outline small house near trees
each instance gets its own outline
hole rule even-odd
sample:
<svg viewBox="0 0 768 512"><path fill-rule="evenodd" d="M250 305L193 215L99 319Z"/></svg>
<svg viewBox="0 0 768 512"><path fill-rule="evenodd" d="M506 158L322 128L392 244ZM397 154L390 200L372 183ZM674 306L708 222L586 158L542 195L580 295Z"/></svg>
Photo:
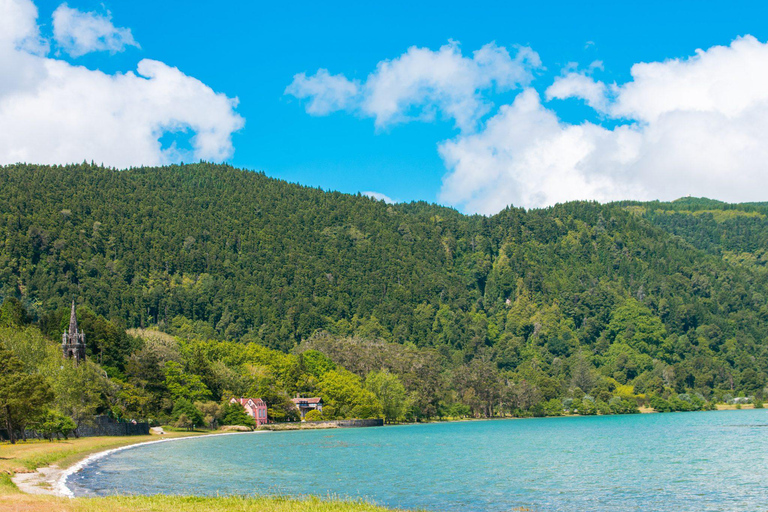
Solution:
<svg viewBox="0 0 768 512"><path fill-rule="evenodd" d="M291 399L298 409L300 413L301 419L304 420L305 416L309 411L316 410L322 413L323 406L323 402L321 397L315 397L305 398L296 396L298 397Z"/></svg>

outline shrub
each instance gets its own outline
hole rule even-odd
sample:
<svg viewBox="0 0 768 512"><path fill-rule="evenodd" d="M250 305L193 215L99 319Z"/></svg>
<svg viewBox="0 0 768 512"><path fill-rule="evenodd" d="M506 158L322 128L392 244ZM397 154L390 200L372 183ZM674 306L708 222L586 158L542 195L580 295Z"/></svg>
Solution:
<svg viewBox="0 0 768 512"><path fill-rule="evenodd" d="M464 404L458 402L451 405L448 409L448 415L454 418L461 418L468 417L471 413L470 407Z"/></svg>
<svg viewBox="0 0 768 512"><path fill-rule="evenodd" d="M609 404L611 412L615 414L629 414L640 413L634 400L623 399L617 395L616 397L612 398Z"/></svg>
<svg viewBox="0 0 768 512"><path fill-rule="evenodd" d="M544 403L540 402L537 402L537 403L530 407L529 412L535 417L543 417L547 415Z"/></svg>
<svg viewBox="0 0 768 512"><path fill-rule="evenodd" d="M564 408L562 403L559 399L553 398L548 401L544 406L545 411L547 416L562 416Z"/></svg>
<svg viewBox="0 0 768 512"><path fill-rule="evenodd" d="M256 424L254 419L249 416L242 405L238 403L228 403L224 409L224 417L221 424L228 425L238 425L255 428Z"/></svg>
<svg viewBox="0 0 768 512"><path fill-rule="evenodd" d="M190 401L185 398L180 398L176 400L171 416L178 422L183 414L187 422L189 422L190 426L185 426L180 428L191 428L194 426L203 426L204 422L204 417L198 408Z"/></svg>
<svg viewBox="0 0 768 512"><path fill-rule="evenodd" d="M179 428L191 429L194 425L191 419L187 415L186 413L181 413L178 417L173 426Z"/></svg>
<svg viewBox="0 0 768 512"><path fill-rule="evenodd" d="M586 396L582 402L582 406L579 410L579 415L596 415L598 411L596 403L592 397Z"/></svg>
<svg viewBox="0 0 768 512"><path fill-rule="evenodd" d="M658 412L670 412L674 410L671 404L667 401L657 395L653 395L650 400L650 406Z"/></svg>
<svg viewBox="0 0 768 512"><path fill-rule="evenodd" d="M312 410L308 412L307 412L304 417L305 421L319 421L323 419L323 416L321 412L317 410Z"/></svg>
<svg viewBox="0 0 768 512"><path fill-rule="evenodd" d="M58 438L60 434L66 439L77 427L74 421L68 416L63 415L53 410L48 410L32 427L46 438L52 440L54 436Z"/></svg>

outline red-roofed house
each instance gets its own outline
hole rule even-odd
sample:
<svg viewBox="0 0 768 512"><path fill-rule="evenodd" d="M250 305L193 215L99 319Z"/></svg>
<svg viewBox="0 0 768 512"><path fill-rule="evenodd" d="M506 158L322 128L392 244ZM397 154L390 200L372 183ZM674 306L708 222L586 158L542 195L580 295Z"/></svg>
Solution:
<svg viewBox="0 0 768 512"><path fill-rule="evenodd" d="M322 412L323 405L322 398L318 397L305 398L297 397L290 400L295 404L299 411L302 419L304 419L306 413L312 410L317 410Z"/></svg>
<svg viewBox="0 0 768 512"><path fill-rule="evenodd" d="M260 398L234 398L230 399L230 403L240 403L244 408L246 413L256 421L256 425L257 427L262 425L268 423L267 408L267 404Z"/></svg>

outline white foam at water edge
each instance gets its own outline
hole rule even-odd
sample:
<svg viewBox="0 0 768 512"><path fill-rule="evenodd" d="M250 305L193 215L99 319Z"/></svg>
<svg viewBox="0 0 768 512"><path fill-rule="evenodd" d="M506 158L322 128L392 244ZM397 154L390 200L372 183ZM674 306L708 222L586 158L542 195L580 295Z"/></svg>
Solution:
<svg viewBox="0 0 768 512"><path fill-rule="evenodd" d="M224 433L161 439L154 441L133 444L107 450L93 454L67 468L59 477L54 487L56 494L71 498L75 497L72 491L66 484L68 478L95 461L113 453L137 447L160 443L185 440L206 438L231 435L241 435L265 433L267 431L254 431L252 432L230 432Z"/></svg>

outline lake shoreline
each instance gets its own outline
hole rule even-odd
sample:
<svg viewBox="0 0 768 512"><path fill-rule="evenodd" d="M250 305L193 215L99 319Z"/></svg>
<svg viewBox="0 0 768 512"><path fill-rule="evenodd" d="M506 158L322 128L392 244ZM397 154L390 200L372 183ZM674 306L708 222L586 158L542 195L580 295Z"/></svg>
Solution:
<svg viewBox="0 0 768 512"><path fill-rule="evenodd" d="M381 507L361 500L342 500L331 496L317 497L308 495L288 496L279 495L255 496L239 496L168 495L140 496L124 494L102 497L71 497L60 488L66 484L65 473L76 474L75 466L84 467L114 451L146 444L236 433L261 433L257 432L178 432L170 431L160 440L158 435L136 436L109 436L63 440L57 442L39 441L0 445L3 455L0 459L0 510L23 512L48 512L53 510L71 512L133 512L138 509L147 512L164 512L171 510L178 512L228 512L235 509L244 512L394 512L393 509Z"/></svg>
<svg viewBox="0 0 768 512"><path fill-rule="evenodd" d="M202 434L167 438L150 441L141 442L94 453L75 463L65 469L58 479L54 487L56 495L71 498L75 497L71 490L66 484L69 477L78 472L95 461L114 453L148 445L208 437L212 437L236 435L260 434L266 431L256 431L247 432L214 432Z"/></svg>
<svg viewBox="0 0 768 512"><path fill-rule="evenodd" d="M560 418L556 420L439 422L395 429L355 429L311 431L295 435L237 438L193 444L159 446L103 459L69 482L76 495L176 495L195 492L199 497L251 493L280 496L285 494L357 497L394 508L459 511L470 502L478 505L473 510L495 510L525 506L534 510L580 510L575 504L595 503L594 511L620 510L653 484L667 494L658 497L657 510L672 511L673 502L686 512L713 510L705 505L719 496L724 485L730 494L751 478L751 468L761 456L738 439L762 440L767 433L768 416L757 410L744 410L739 413L647 414ZM701 455L735 453L739 455L732 465L743 481L707 480L706 476L722 462ZM693 502L678 502L674 499L695 484L707 491ZM695 482L674 480L681 467L693 469ZM500 491L491 494L469 484L478 477ZM618 489L612 475L620 470L626 471L626 492ZM753 503L756 495L750 491L739 498L742 504ZM154 478L131 479L131 470ZM643 468L653 463L658 471L648 474ZM577 497L572 502L563 495L562 488ZM301 462L310 450L313 464ZM654 450L647 450L648 439L654 439ZM182 468L191 473L184 477L177 475ZM691 440L682 449L679 440ZM535 489L528 483L535 478Z"/></svg>
<svg viewBox="0 0 768 512"><path fill-rule="evenodd" d="M63 467L55 463L26 472L17 472L12 476L11 480L22 492L35 495L44 494L68 498L74 498L72 491L67 487L66 482L71 475L79 471L94 461L116 452L145 445L204 437L239 434L249 434L258 432L212 432L210 433L197 433L175 437L162 438L153 440L142 440L124 445L97 451L92 453L84 452L81 457L76 457ZM126 439L119 436L114 436L110 439L119 440Z"/></svg>
<svg viewBox="0 0 768 512"><path fill-rule="evenodd" d="M173 437L162 438L162 435L153 435L161 439L143 440L90 453L85 451L81 457L76 457L63 467L54 463L25 472L16 472L11 479L14 484L23 493L34 495L43 494L66 498L75 498L73 491L66 485L69 477L96 461L111 454L129 449L147 445L215 436L255 434L269 432L307 431L318 430L333 430L339 428L371 428L366 426L350 427L342 427L326 425L305 425L301 423L285 424L280 428L263 428L251 431L222 432L218 431L190 433ZM513 417L509 417L445 419L420 422L407 422L381 425L390 427L395 426L421 425L508 420L521 420L534 418ZM711 412L720 411L753 410L752 404L744 405L741 409L723 404L718 404ZM648 408L641 408L640 414L663 414ZM562 418L589 417L576 414L558 416ZM114 436L114 440L125 440L127 438ZM612 414L595 416L625 416Z"/></svg>

